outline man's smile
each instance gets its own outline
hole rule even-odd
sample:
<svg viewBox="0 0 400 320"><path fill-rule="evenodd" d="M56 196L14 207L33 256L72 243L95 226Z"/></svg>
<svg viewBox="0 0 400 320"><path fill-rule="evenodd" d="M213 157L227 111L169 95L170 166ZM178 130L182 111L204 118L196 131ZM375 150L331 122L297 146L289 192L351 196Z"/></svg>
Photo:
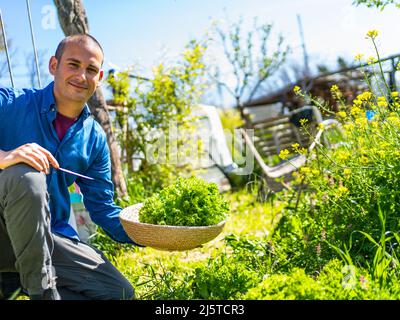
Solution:
<svg viewBox="0 0 400 320"><path fill-rule="evenodd" d="M86 85L80 84L73 82L68 82L68 84L76 88L83 90L87 90L89 88Z"/></svg>

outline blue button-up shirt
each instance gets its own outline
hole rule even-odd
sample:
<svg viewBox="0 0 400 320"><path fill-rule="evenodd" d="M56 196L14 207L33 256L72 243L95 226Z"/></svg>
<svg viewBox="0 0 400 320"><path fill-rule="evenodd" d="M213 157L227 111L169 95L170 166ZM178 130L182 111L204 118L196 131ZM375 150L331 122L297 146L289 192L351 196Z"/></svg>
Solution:
<svg viewBox="0 0 400 320"><path fill-rule="evenodd" d="M53 126L57 111L53 91L54 81L43 89L20 89L0 88L0 150L7 151L12 150L26 143L36 143L50 151L57 160L61 167L92 177L94 180L83 179L67 173L51 168L51 172L46 176L48 191L50 198L49 203L51 214L51 222L52 232L58 233L71 238L79 239L77 232L68 224L70 213L70 200L68 186L76 182L82 191L85 207L89 212L92 220L104 230L110 237L119 242L126 243L133 243L123 229L118 216L122 209L113 202L113 185L111 179L111 166L108 147L105 133L101 127L90 115L89 107L85 106L77 122L69 128L64 138L60 141Z"/></svg>

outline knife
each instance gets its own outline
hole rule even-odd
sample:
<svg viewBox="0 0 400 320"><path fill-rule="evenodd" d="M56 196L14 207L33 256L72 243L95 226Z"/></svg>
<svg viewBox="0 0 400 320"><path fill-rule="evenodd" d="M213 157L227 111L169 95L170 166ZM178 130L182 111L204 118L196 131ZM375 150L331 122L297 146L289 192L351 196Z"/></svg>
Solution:
<svg viewBox="0 0 400 320"><path fill-rule="evenodd" d="M58 170L71 174L76 175L76 176L90 180L94 180L96 179L80 174L75 172L59 167Z"/></svg>

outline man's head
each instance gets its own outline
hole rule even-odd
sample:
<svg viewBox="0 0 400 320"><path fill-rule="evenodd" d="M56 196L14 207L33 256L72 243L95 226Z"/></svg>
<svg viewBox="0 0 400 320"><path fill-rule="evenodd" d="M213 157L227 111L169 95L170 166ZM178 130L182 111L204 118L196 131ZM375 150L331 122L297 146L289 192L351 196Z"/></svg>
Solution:
<svg viewBox="0 0 400 320"><path fill-rule="evenodd" d="M94 92L98 86L103 76L102 66L104 57L103 50L97 40L93 37L87 34L83 35L81 34L67 37L60 42L56 50L55 55L51 57L49 64L49 71L54 77L54 92L56 99L63 102L76 103L84 105Z"/></svg>

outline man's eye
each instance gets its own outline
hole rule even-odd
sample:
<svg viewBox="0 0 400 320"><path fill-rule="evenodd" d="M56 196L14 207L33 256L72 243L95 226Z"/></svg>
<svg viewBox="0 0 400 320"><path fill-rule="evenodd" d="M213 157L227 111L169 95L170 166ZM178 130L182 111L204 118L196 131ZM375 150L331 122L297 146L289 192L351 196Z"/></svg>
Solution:
<svg viewBox="0 0 400 320"><path fill-rule="evenodd" d="M89 73L96 74L97 72L97 70L93 69L88 69Z"/></svg>

